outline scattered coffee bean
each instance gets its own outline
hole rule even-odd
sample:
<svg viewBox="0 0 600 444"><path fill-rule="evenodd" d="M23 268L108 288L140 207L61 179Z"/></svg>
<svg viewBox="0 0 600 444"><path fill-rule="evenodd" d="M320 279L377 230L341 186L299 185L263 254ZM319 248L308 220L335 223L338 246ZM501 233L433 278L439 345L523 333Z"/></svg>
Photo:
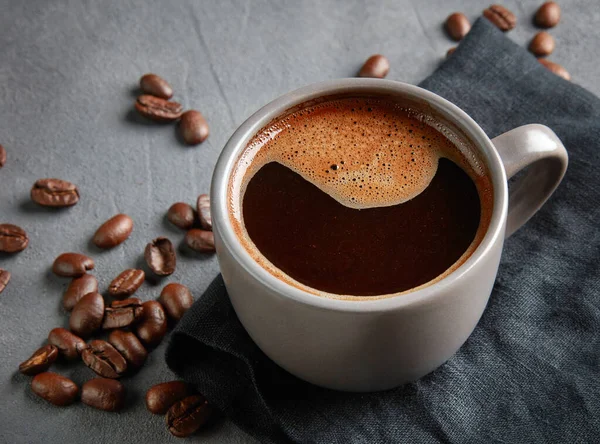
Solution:
<svg viewBox="0 0 600 444"><path fill-rule="evenodd" d="M183 112L183 108L181 104L149 95L142 95L137 98L135 105L136 110L143 116L149 119L159 122L170 122L179 119Z"/></svg>
<svg viewBox="0 0 600 444"><path fill-rule="evenodd" d="M2 293L8 284L8 281L9 283L11 277L11 273L8 271L1 268L0 269L0 293Z"/></svg>
<svg viewBox="0 0 600 444"><path fill-rule="evenodd" d="M550 54L554 51L555 47L555 41L553 37L548 33L544 31L541 31L534 36L529 45L529 51L538 56L546 56Z"/></svg>
<svg viewBox="0 0 600 444"><path fill-rule="evenodd" d="M187 232L184 240L187 246L193 250L200 252L210 253L215 251L215 247L214 238L213 232L199 229L192 229Z"/></svg>
<svg viewBox="0 0 600 444"><path fill-rule="evenodd" d="M46 371L58 357L58 350L56 346L52 345L45 345L34 352L34 354L28 359L19 365L19 371L26 375L35 375Z"/></svg>
<svg viewBox="0 0 600 444"><path fill-rule="evenodd" d="M63 306L66 311L71 311L77 302L86 294L98 291L98 282L95 276L86 273L79 277L72 280L63 296Z"/></svg>
<svg viewBox="0 0 600 444"><path fill-rule="evenodd" d="M195 218L195 213L193 208L189 204L181 202L177 202L170 207L167 214L167 217L170 222L177 227L185 230L189 229L193 226Z"/></svg>
<svg viewBox="0 0 600 444"><path fill-rule="evenodd" d="M129 296L135 293L143 283L145 279L145 271L138 269L127 269L114 279L111 283L108 291L110 295L117 298L121 298Z"/></svg>
<svg viewBox="0 0 600 444"><path fill-rule="evenodd" d="M166 333L167 329L167 320L162 306L159 302L153 301L147 301L142 304L143 310L143 315L136 328L136 333L139 339L147 346L153 346L158 344L162 339Z"/></svg>
<svg viewBox="0 0 600 444"><path fill-rule="evenodd" d="M560 7L557 3L552 1L548 1L541 5L535 14L534 21L537 26L544 28L551 28L555 26L559 23L561 16L561 11Z"/></svg>
<svg viewBox="0 0 600 444"><path fill-rule="evenodd" d="M446 57L448 57L452 55L455 51L458 48L456 47L452 47L450 48L449 48L446 54Z"/></svg>
<svg viewBox="0 0 600 444"><path fill-rule="evenodd" d="M501 30L505 32L513 29L516 25L516 16L509 10L503 6L495 4L483 11L483 16L490 21L497 27Z"/></svg>
<svg viewBox="0 0 600 444"><path fill-rule="evenodd" d="M169 83L161 77L155 74L149 73L141 77L140 82L140 89L145 93L157 97L164 99L170 99L173 95L173 90Z"/></svg>
<svg viewBox="0 0 600 444"><path fill-rule="evenodd" d="M445 23L445 28L449 36L454 40L458 41L462 40L471 29L471 25L468 19L464 14L460 13L452 13L447 19Z"/></svg>
<svg viewBox="0 0 600 444"><path fill-rule="evenodd" d="M200 224L203 229L207 230L212 231L212 223L210 202L210 198L208 194L202 194L198 196L197 203L197 212Z"/></svg>
<svg viewBox="0 0 600 444"><path fill-rule="evenodd" d="M14 253L22 251L28 246L29 240L25 231L21 228L15 225L9 224L0 224L0 252L9 253Z"/></svg>
<svg viewBox="0 0 600 444"><path fill-rule="evenodd" d="M169 318L175 321L179 321L187 309L191 307L194 301L192 294L186 286L178 283L170 283L164 287L158 300L164 308Z"/></svg>
<svg viewBox="0 0 600 444"><path fill-rule="evenodd" d="M1 144L0 146L0 168L1 168L5 165L7 158L7 154L5 149Z"/></svg>
<svg viewBox="0 0 600 444"><path fill-rule="evenodd" d="M53 328L48 335L48 343L54 346L58 349L59 354L68 360L73 360L79 357L83 349L86 348L86 344L84 340L64 328Z"/></svg>
<svg viewBox="0 0 600 444"><path fill-rule="evenodd" d="M388 59L384 56L379 54L375 54L368 58L361 68L358 74L359 78L360 77L385 78L389 72L390 66Z"/></svg>
<svg viewBox="0 0 600 444"><path fill-rule="evenodd" d="M110 307L105 308L105 312L103 321L102 328L106 330L127 327L138 321L141 317L143 312L141 301L137 298L131 298L120 301L114 301Z"/></svg>
<svg viewBox="0 0 600 444"><path fill-rule="evenodd" d="M109 343L126 359L129 370L137 370L143 365L147 357L147 352L143 345L133 333L120 330L113 330L110 334L108 338Z"/></svg>
<svg viewBox="0 0 600 444"><path fill-rule="evenodd" d="M63 253L56 258L53 264L52 270L56 275L66 277L79 277L84 275L88 271L93 269L95 265L93 259L82 254L76 253Z"/></svg>
<svg viewBox="0 0 600 444"><path fill-rule="evenodd" d="M542 58L538 58L538 62L540 63L549 70L555 74L569 81L571 80L571 76L567 70L561 65Z"/></svg>
<svg viewBox="0 0 600 444"><path fill-rule="evenodd" d="M169 409L166 415L166 419L169 431L175 436L180 437L186 437L191 435L200 429L210 419L212 412L212 408L207 401L202 395L193 395L177 402Z"/></svg>
<svg viewBox="0 0 600 444"><path fill-rule="evenodd" d="M75 400L78 394L79 390L77 386L74 382L67 378L58 374L50 372L47 372L36 375L31 382L32 391L39 396L49 402L57 406L66 406L72 404Z"/></svg>
<svg viewBox="0 0 600 444"><path fill-rule="evenodd" d="M108 342L101 340L92 340L85 349L81 353L82 359L85 365L102 377L116 379L123 375L127 369L127 364L125 358Z"/></svg>
<svg viewBox="0 0 600 444"><path fill-rule="evenodd" d="M118 214L105 222L100 226L93 237L93 241L96 246L103 249L107 249L112 248L120 244L130 237L133 227L133 222L132 218L125 214Z"/></svg>
<svg viewBox="0 0 600 444"><path fill-rule="evenodd" d="M179 129L184 142L189 145L196 145L205 141L209 135L209 127L207 122L201 113L195 110L189 110L182 114L179 125Z"/></svg>
<svg viewBox="0 0 600 444"><path fill-rule="evenodd" d="M171 381L152 386L147 392L145 397L147 409L154 414L164 414L177 402L186 398L194 393L191 386L182 381Z"/></svg>
<svg viewBox="0 0 600 444"><path fill-rule="evenodd" d="M117 380L105 378L96 378L83 383L81 391L81 401L85 404L94 408L106 411L113 412L119 411L123 408L125 401L125 387Z"/></svg>
<svg viewBox="0 0 600 444"><path fill-rule="evenodd" d="M89 336L101 327L104 314L104 301L101 295L96 292L85 294L75 305L71 314L69 322L70 330L74 333L84 338Z"/></svg>
<svg viewBox="0 0 600 444"><path fill-rule="evenodd" d="M164 237L160 237L155 239L146 246L144 257L149 267L157 276L166 276L171 274L175 271L176 265L176 256L174 248L170 240Z"/></svg>
<svg viewBox="0 0 600 444"><path fill-rule="evenodd" d="M75 205L79 199L79 192L76 186L68 181L57 179L41 179L36 181L31 190L31 199L36 203L43 206L54 207L66 207Z"/></svg>

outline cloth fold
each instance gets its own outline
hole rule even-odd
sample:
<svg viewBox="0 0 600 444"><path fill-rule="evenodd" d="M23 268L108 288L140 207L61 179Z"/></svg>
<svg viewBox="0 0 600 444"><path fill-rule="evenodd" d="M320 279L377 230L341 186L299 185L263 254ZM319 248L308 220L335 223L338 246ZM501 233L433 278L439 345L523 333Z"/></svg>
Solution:
<svg viewBox="0 0 600 444"><path fill-rule="evenodd" d="M254 344L237 319L220 275L186 314L173 333L166 357L171 370L194 385L238 426L262 442L297 442L308 443L445 442L468 443L491 442L595 442L600 434L600 210L600 100L582 88L550 73L522 48L513 43L487 21L479 19L453 55L420 85L452 101L473 117L491 138L523 124L542 123L556 131L570 153L570 165L562 184L537 215L507 241L495 288L481 321L464 346L448 362L419 381L389 391L365 394L342 393L315 387L292 376L268 359Z"/></svg>

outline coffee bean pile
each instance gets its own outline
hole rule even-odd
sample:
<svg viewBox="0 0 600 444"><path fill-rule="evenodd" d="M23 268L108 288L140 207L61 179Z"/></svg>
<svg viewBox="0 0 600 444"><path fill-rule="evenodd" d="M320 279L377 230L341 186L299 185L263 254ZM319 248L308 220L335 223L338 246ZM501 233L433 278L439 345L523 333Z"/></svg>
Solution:
<svg viewBox="0 0 600 444"><path fill-rule="evenodd" d="M184 112L183 107L180 103L170 100L173 95L173 90L167 81L155 74L146 74L140 78L140 89L144 94L137 97L135 104L135 108L137 112L146 118L156 122L165 123L173 122L179 120L179 128L180 134L184 142L189 145L197 145L205 141L209 135L209 126L202 114L198 111L194 110L189 110Z"/></svg>

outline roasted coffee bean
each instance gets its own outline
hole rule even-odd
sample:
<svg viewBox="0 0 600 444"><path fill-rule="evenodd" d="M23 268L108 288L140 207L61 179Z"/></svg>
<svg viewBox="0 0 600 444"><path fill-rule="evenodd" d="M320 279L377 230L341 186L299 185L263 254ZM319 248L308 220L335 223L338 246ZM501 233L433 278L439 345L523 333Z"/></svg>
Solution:
<svg viewBox="0 0 600 444"><path fill-rule="evenodd" d="M74 307L70 317L69 323L70 329L72 332L84 338L87 337L96 331L101 327L104 314L104 301L101 294L95 292L87 294L80 299Z"/></svg>
<svg viewBox="0 0 600 444"><path fill-rule="evenodd" d="M561 16L561 11L560 7L557 3L552 1L548 1L541 5L535 14L534 21L537 26L544 28L551 28L555 26L559 23Z"/></svg>
<svg viewBox="0 0 600 444"><path fill-rule="evenodd" d="M136 322L141 318L143 311L141 301L137 298L130 298L120 301L114 301L110 307L105 308L105 312L102 327L104 330L126 327Z"/></svg>
<svg viewBox="0 0 600 444"><path fill-rule="evenodd" d="M98 282L95 276L86 273L80 277L73 279L69 285L63 296L63 306L66 311L71 311L77 302L86 294L98 291Z"/></svg>
<svg viewBox="0 0 600 444"><path fill-rule="evenodd" d="M96 378L83 383L81 390L81 401L85 404L94 408L106 411L113 412L119 411L123 408L125 401L125 387L117 380L105 378Z"/></svg>
<svg viewBox="0 0 600 444"><path fill-rule="evenodd" d="M59 354L68 360L73 360L79 357L83 349L87 346L84 340L64 328L53 328L48 335L48 343L54 346L58 349Z"/></svg>
<svg viewBox="0 0 600 444"><path fill-rule="evenodd" d="M167 329L167 322L164 310L161 304L155 301L147 301L142 304L143 310L143 315L136 328L136 333L139 339L147 346L153 346L158 344L162 339L166 333Z"/></svg>
<svg viewBox="0 0 600 444"><path fill-rule="evenodd" d="M149 267L156 275L163 276L170 275L175 271L176 265L176 253L170 240L164 237L160 237L155 239L146 246L144 257Z"/></svg>
<svg viewBox="0 0 600 444"><path fill-rule="evenodd" d="M43 206L54 207L66 207L75 205L79 199L79 192L76 186L68 181L50 178L48 179L41 179L36 181L31 190L31 199L36 203Z"/></svg>
<svg viewBox="0 0 600 444"><path fill-rule="evenodd" d="M113 330L110 334L108 338L109 343L126 359L129 370L135 370L140 368L144 363L147 357L147 352L143 345L133 333L120 330Z"/></svg>
<svg viewBox="0 0 600 444"><path fill-rule="evenodd" d="M505 32L513 29L516 25L516 16L509 10L503 6L495 4L483 11L483 16L490 21L497 27L501 30Z"/></svg>
<svg viewBox="0 0 600 444"><path fill-rule="evenodd" d="M561 65L550 61L546 59L538 58L538 62L540 63L549 70L555 74L569 81L571 80L571 76L567 70Z"/></svg>
<svg viewBox="0 0 600 444"><path fill-rule="evenodd" d="M200 224L203 229L207 230L212 231L212 223L210 203L210 198L208 194L202 194L198 196L197 203L197 212Z"/></svg>
<svg viewBox="0 0 600 444"><path fill-rule="evenodd" d="M5 149L1 144L0 146L0 168L1 168L5 165L7 158L7 154Z"/></svg>
<svg viewBox="0 0 600 444"><path fill-rule="evenodd" d="M176 102L173 102L150 95L142 95L137 98L135 105L136 110L143 116L149 119L159 122L170 122L176 120L181 117L183 110L182 105Z"/></svg>
<svg viewBox="0 0 600 444"><path fill-rule="evenodd" d="M130 237L133 227L133 222L132 218L125 214L117 214L117 215L108 220L101 225L96 232L93 238L93 241L96 246L103 249L107 249L112 248L120 244Z"/></svg>
<svg viewBox="0 0 600 444"><path fill-rule="evenodd" d="M116 379L125 373L127 369L127 364L125 358L108 342L101 340L92 340L85 349L81 353L82 359L85 365L102 377Z"/></svg>
<svg viewBox="0 0 600 444"><path fill-rule="evenodd" d="M164 308L169 318L175 321L179 321L183 315L193 304L193 296L189 289L184 285L177 283L170 283L164 287L158 300Z"/></svg>
<svg viewBox="0 0 600 444"><path fill-rule="evenodd" d="M177 402L194 394L193 388L183 381L172 381L168 382L162 383L153 386L147 391L145 399L147 409L154 414L164 414Z"/></svg>
<svg viewBox="0 0 600 444"><path fill-rule="evenodd" d="M555 41L553 37L548 33L544 31L541 31L534 36L529 45L529 51L538 56L546 56L550 54L554 51L555 47Z"/></svg>
<svg viewBox="0 0 600 444"><path fill-rule="evenodd" d="M79 277L83 275L88 271L93 269L95 265L93 259L82 254L76 253L63 253L56 258L53 264L52 270L56 275L66 277Z"/></svg>
<svg viewBox="0 0 600 444"><path fill-rule="evenodd" d="M8 271L1 268L0 269L0 293L2 293L8 284L8 281L9 283L11 277L11 273Z"/></svg>
<svg viewBox="0 0 600 444"><path fill-rule="evenodd" d="M450 48L449 48L446 54L446 57L448 57L452 55L455 51L458 48L456 47L452 47Z"/></svg>
<svg viewBox="0 0 600 444"><path fill-rule="evenodd" d="M196 145L205 141L209 135L209 127L207 122L201 113L195 110L189 110L182 114L179 126L180 133L185 143L189 145Z"/></svg>
<svg viewBox="0 0 600 444"><path fill-rule="evenodd" d="M193 208L189 204L181 202L177 202L170 207L167 214L167 217L170 222L177 227L185 230L189 229L193 226L195 218L195 213Z"/></svg>
<svg viewBox="0 0 600 444"><path fill-rule="evenodd" d="M36 375L31 382L32 391L39 396L49 402L57 406L66 406L72 404L75 400L78 394L79 390L76 384L68 378L58 374L50 372L47 372Z"/></svg>
<svg viewBox="0 0 600 444"><path fill-rule="evenodd" d="M452 13L446 20L445 24L445 28L449 36L454 40L458 41L462 40L471 29L471 25L467 17L462 13Z"/></svg>
<svg viewBox="0 0 600 444"><path fill-rule="evenodd" d="M135 293L137 290L143 283L145 279L145 271L138 269L127 269L114 279L111 283L108 291L110 295L117 298L121 298L129 296Z"/></svg>
<svg viewBox="0 0 600 444"><path fill-rule="evenodd" d="M199 229L192 229L187 232L184 240L187 246L193 250L200 252L211 253L215 251L215 247L214 238L213 232Z"/></svg>
<svg viewBox="0 0 600 444"><path fill-rule="evenodd" d="M173 95L173 90L169 83L161 77L155 74L149 73L141 77L140 82L140 89L145 93L157 97L164 99L170 99Z"/></svg>
<svg viewBox="0 0 600 444"><path fill-rule="evenodd" d="M9 253L14 253L22 251L28 246L29 240L25 231L21 228L15 225L9 224L0 224L0 252Z"/></svg>
<svg viewBox="0 0 600 444"><path fill-rule="evenodd" d="M26 375L35 375L46 371L58 357L58 348L53 345L45 345L34 352L34 354L28 359L19 365L19 371Z"/></svg>
<svg viewBox="0 0 600 444"><path fill-rule="evenodd" d="M390 66L388 59L384 56L379 54L375 54L368 58L361 68L358 74L359 78L360 77L385 78L389 72Z"/></svg>
<svg viewBox="0 0 600 444"><path fill-rule="evenodd" d="M169 409L166 415L167 426L169 430L174 436L181 437L186 437L191 435L200 429L203 425L207 423L211 416L212 412L212 408L206 399L201 395L193 395L177 402Z"/></svg>

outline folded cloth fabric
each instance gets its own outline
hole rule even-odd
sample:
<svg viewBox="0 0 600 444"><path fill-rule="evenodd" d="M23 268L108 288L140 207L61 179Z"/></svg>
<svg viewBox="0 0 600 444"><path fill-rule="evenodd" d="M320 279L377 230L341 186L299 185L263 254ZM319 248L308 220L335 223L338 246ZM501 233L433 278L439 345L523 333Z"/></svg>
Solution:
<svg viewBox="0 0 600 444"><path fill-rule="evenodd" d="M487 308L476 330L456 355L434 372L416 382L385 392L362 394L343 393L319 388L297 379L274 364L254 344L237 319L220 275L187 313L172 336L167 353L167 363L182 378L194 384L239 427L263 442L342 443L410 442L503 443L557 442L564 443L597 442L600 436L600 179L600 100L587 91L550 73L522 48L513 43L485 20L480 19L452 56L421 85L460 106L478 122L491 138L522 124L542 123L556 131L570 153L570 165L562 185L534 218L507 241L497 281Z"/></svg>

